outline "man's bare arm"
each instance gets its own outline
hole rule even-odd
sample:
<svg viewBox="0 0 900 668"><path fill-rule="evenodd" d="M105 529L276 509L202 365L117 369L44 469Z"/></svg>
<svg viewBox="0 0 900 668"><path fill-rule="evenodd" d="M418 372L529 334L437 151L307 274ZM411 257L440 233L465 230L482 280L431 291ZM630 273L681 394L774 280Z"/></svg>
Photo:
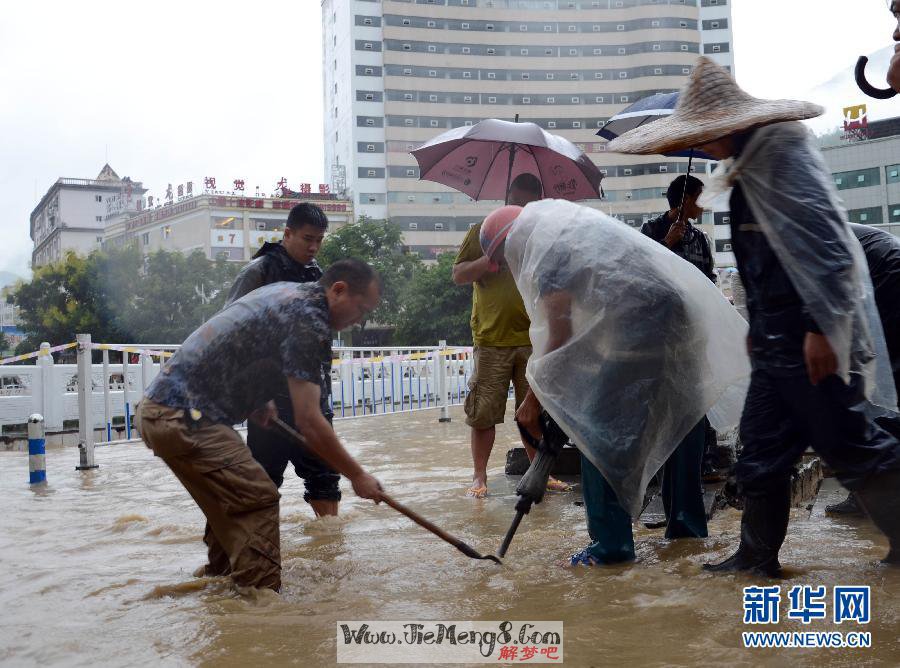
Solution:
<svg viewBox="0 0 900 668"><path fill-rule="evenodd" d="M294 412L296 426L305 438L307 446L329 466L349 479L357 495L379 501L381 488L376 479L364 471L360 465L346 450L340 442L331 426L322 414L320 408L321 391L319 386L313 383L288 377L288 385Z"/></svg>
<svg viewBox="0 0 900 668"><path fill-rule="evenodd" d="M485 255L475 260L460 262L454 265L452 272L452 278L454 283L458 285L464 285L473 283L478 281L485 275L496 271L490 261Z"/></svg>

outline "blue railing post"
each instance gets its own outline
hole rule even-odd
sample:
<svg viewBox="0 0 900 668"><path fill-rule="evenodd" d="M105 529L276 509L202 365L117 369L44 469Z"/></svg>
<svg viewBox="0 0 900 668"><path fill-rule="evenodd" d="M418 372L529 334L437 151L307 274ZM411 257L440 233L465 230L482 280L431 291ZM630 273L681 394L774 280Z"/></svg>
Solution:
<svg viewBox="0 0 900 668"><path fill-rule="evenodd" d="M27 425L28 437L29 467L29 484L46 483L45 431L44 426L44 419L42 415L36 413L29 416Z"/></svg>

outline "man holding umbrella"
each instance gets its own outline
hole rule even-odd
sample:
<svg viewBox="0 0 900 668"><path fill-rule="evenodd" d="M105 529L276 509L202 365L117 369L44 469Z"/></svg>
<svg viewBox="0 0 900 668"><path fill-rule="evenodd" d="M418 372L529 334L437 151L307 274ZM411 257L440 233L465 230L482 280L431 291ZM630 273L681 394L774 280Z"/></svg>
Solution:
<svg viewBox="0 0 900 668"><path fill-rule="evenodd" d="M884 339L862 250L850 232L828 169L806 129L796 121L820 115L824 109L806 102L757 100L739 88L726 70L706 58L700 58L672 116L626 133L610 143L609 150L627 153L652 154L696 147L722 161L716 183L732 187L730 204L733 247L746 292L750 321L749 348L753 371L740 427L743 447L735 472L744 500L740 546L731 558L706 568L713 571L752 570L775 576L780 570L778 554L787 532L790 506L790 481L794 465L809 443L823 458L846 488L856 492L861 504L891 543L887 562L900 563L900 443L872 420L871 404L895 410L896 400Z"/></svg>
<svg viewBox="0 0 900 668"><path fill-rule="evenodd" d="M453 270L453 280L457 285L473 284L471 327L475 352L475 366L465 403L466 421L471 428L471 448L474 468L472 485L467 491L468 496L482 498L487 495L487 466L496 435L496 425L503 422L510 383L514 386L516 409L524 401L528 388L524 372L532 350L529 335L530 322L511 273L494 263L483 253L479 241L482 222L469 230L459 250ZM514 178L509 191L509 203L522 207L531 202L542 199L542 184L533 174L525 173ZM547 487L564 491L568 486L552 477ZM523 441L530 460L534 458L534 449Z"/></svg>
<svg viewBox="0 0 900 668"><path fill-rule="evenodd" d="M546 132L535 123L519 122L487 119L472 126L454 128L430 140L412 153L419 165L421 179L438 182L465 193L475 200L494 199L523 206L545 196L573 200L599 198L602 175L596 165L580 150L566 139ZM483 256L479 242L480 224L470 229L459 252L453 274L455 284L474 284L472 325L476 354L475 371L466 401L467 422L472 427L473 483L466 494L480 499L487 494L486 467L495 437L495 425L503 422L510 381L514 383L517 408L523 400L527 386L524 375L526 363L531 352L528 318L512 277ZM565 489L566 485L551 479L552 488ZM535 453L526 445L530 458Z"/></svg>

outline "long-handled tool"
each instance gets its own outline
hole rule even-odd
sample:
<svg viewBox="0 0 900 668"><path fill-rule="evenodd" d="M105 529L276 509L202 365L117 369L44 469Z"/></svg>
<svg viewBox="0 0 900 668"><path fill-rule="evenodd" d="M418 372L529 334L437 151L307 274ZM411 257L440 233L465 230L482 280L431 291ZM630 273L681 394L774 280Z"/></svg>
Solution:
<svg viewBox="0 0 900 668"><path fill-rule="evenodd" d="M498 557L504 557L523 517L528 514L533 504L541 503L545 493L548 481L557 458L568 440L567 436L549 415L543 410L539 419L543 438L537 441L522 426L518 425L523 438L536 449L537 454L517 486L516 491L519 498L515 507L516 515L504 538L498 553Z"/></svg>
<svg viewBox="0 0 900 668"><path fill-rule="evenodd" d="M388 505L419 525L453 546L467 556L474 559L489 560L501 564L500 559L493 555L482 555L468 544L444 531L431 522L392 498L388 495L382 492L381 499ZM301 445L307 448L305 440L302 435L278 417L274 417L271 422L285 435Z"/></svg>
<svg viewBox="0 0 900 668"><path fill-rule="evenodd" d="M865 74L865 69L869 59L865 56L860 56L856 64L854 72L856 83L863 93L875 99L890 99L897 95L897 92L890 88L881 89L874 86L868 81Z"/></svg>

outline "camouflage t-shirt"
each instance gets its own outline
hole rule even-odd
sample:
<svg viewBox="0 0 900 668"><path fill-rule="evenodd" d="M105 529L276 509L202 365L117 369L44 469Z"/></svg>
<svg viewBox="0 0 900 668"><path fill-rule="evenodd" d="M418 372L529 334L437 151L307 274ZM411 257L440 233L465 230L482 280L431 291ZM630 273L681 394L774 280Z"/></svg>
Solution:
<svg viewBox="0 0 900 668"><path fill-rule="evenodd" d="M258 289L234 302L191 334L146 391L146 396L157 403L176 408L199 410L206 419L228 424L241 423L251 412L276 395L279 379L287 377L315 383L321 387L324 397L330 393L331 345L328 305L324 289L317 283L278 282Z"/></svg>

